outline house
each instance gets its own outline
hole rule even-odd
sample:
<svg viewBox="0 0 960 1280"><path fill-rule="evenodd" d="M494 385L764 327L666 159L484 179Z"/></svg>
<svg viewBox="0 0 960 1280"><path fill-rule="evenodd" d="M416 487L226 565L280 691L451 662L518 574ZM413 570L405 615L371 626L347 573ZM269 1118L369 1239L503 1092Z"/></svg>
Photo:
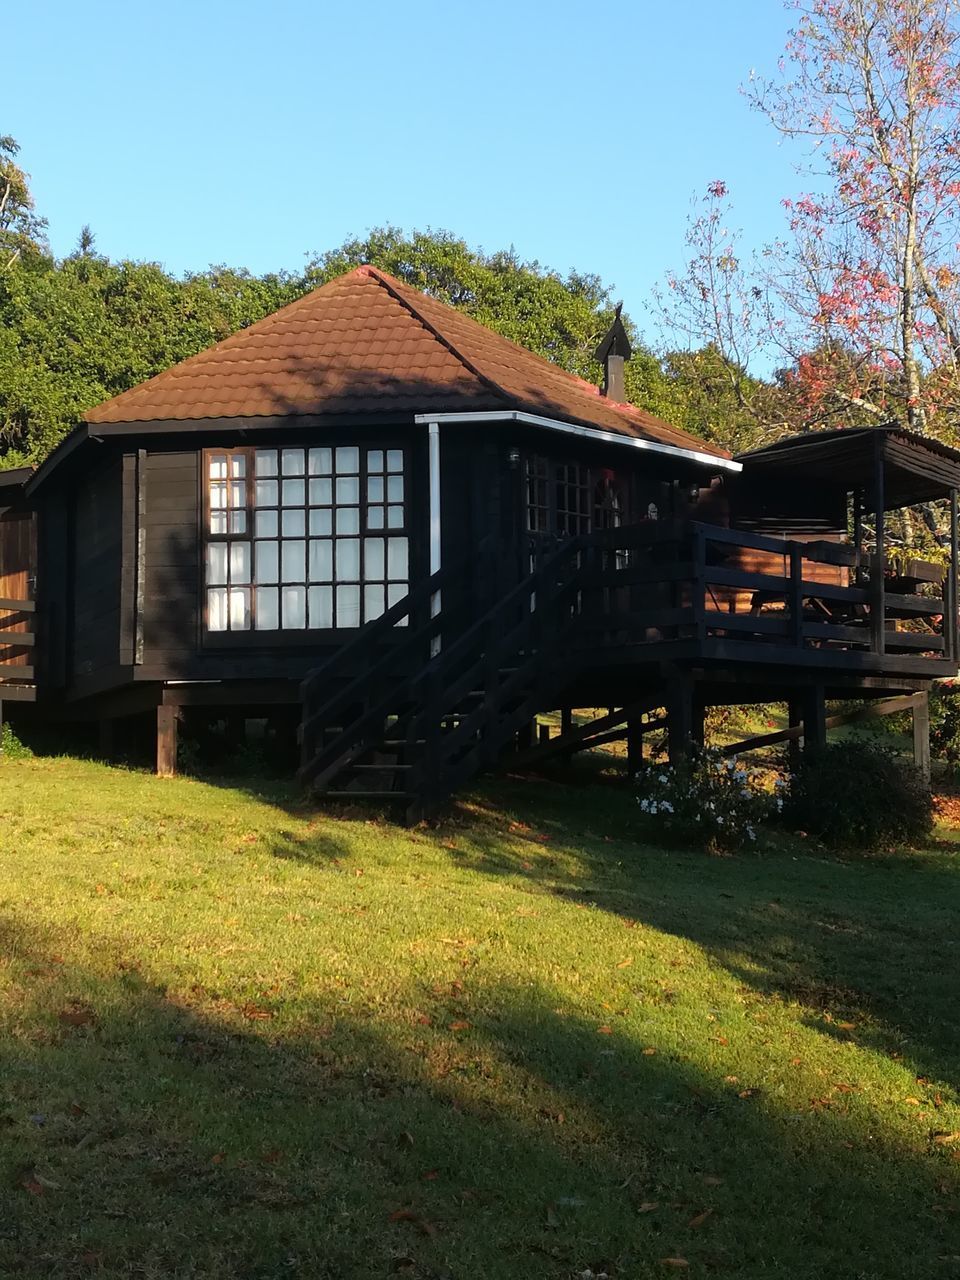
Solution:
<svg viewBox="0 0 960 1280"><path fill-rule="evenodd" d="M717 703L786 700L810 744L824 735L824 699L916 695L957 667L956 509L960 453L895 427L805 435L737 458L621 401L628 340L618 315L598 352L607 374L601 391L380 271L365 265L175 367L96 407L36 471L0 472L0 701L32 701L39 717L112 723L127 716L151 716L161 772L175 768L177 723L182 716L266 717L300 736L303 781L319 791L396 798L414 818L510 750L541 758L613 735L626 736L635 756L653 709L666 707L673 754L700 735L704 708ZM953 551L947 567L893 563L885 553L885 512L931 500L948 507ZM573 726L572 707L609 708L590 726ZM559 709L562 730L551 738L534 717Z"/></svg>

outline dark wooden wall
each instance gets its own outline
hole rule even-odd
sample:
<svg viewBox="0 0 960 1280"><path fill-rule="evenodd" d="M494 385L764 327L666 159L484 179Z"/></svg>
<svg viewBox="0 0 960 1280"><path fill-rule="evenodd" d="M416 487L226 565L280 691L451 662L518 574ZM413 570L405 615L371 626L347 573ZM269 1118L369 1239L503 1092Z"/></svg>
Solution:
<svg viewBox="0 0 960 1280"><path fill-rule="evenodd" d="M72 589L67 611L69 634L68 661L70 681L83 683L119 665L121 559L123 554L121 518L122 489L120 456L115 455L94 466L72 490L68 535L70 573Z"/></svg>

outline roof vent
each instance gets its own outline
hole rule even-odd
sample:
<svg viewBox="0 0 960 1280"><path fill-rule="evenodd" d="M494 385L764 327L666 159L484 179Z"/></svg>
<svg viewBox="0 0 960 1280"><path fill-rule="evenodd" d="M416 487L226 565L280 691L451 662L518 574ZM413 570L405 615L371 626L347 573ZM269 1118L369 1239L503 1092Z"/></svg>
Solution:
<svg viewBox="0 0 960 1280"><path fill-rule="evenodd" d="M601 393L606 397L620 403L625 402L624 363L631 357L632 349L621 318L622 302L617 302L614 319L608 331L595 352L595 358L604 365L604 380Z"/></svg>

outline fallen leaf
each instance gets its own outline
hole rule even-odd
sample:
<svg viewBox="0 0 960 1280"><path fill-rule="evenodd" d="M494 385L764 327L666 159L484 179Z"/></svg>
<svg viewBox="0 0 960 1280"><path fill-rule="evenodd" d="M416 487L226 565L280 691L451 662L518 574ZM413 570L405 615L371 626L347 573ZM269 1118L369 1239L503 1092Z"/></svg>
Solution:
<svg viewBox="0 0 960 1280"><path fill-rule="evenodd" d="M920 1106L922 1102L918 1098L910 1096L905 1098L905 1102L909 1105L916 1106Z"/></svg>
<svg viewBox="0 0 960 1280"><path fill-rule="evenodd" d="M603 1025L598 1028L598 1034L611 1035L612 1033L612 1028L607 1025Z"/></svg>
<svg viewBox="0 0 960 1280"><path fill-rule="evenodd" d="M652 1047L645 1047L642 1051L643 1056L654 1056L657 1052L656 1048Z"/></svg>
<svg viewBox="0 0 960 1280"><path fill-rule="evenodd" d="M282 1160L282 1152L278 1149L270 1149L261 1158L263 1163L268 1164L274 1164Z"/></svg>
<svg viewBox="0 0 960 1280"><path fill-rule="evenodd" d="M960 1131L955 1131L951 1132L943 1132L932 1135L932 1141L937 1145L948 1145L960 1140Z"/></svg>
<svg viewBox="0 0 960 1280"><path fill-rule="evenodd" d="M406 1222L411 1224L424 1235L432 1237L436 1235L436 1229L431 1223L409 1209L399 1209L389 1215L389 1222Z"/></svg>
<svg viewBox="0 0 960 1280"><path fill-rule="evenodd" d="M739 1078L735 1075L728 1075L723 1078L726 1083L739 1083Z"/></svg>
<svg viewBox="0 0 960 1280"><path fill-rule="evenodd" d="M637 1213L644 1214L652 1212L659 1208L659 1203L655 1202L643 1201L638 1207Z"/></svg>
<svg viewBox="0 0 960 1280"><path fill-rule="evenodd" d="M623 969L632 965L633 961L633 957L628 957L617 964L617 969Z"/></svg>
<svg viewBox="0 0 960 1280"><path fill-rule="evenodd" d="M757 1088L749 1087L738 1092L738 1097L742 1099L749 1099L755 1096L758 1092Z"/></svg>
<svg viewBox="0 0 960 1280"><path fill-rule="evenodd" d="M663 1266L678 1269L686 1268L690 1265L687 1259L679 1256L661 1258L659 1263Z"/></svg>
<svg viewBox="0 0 960 1280"><path fill-rule="evenodd" d="M221 1164L225 1158L225 1152L218 1152L211 1157L211 1163L217 1165Z"/></svg>
<svg viewBox="0 0 960 1280"><path fill-rule="evenodd" d="M461 1031L469 1028L471 1024L466 1020L455 1020L449 1024L449 1029L453 1031Z"/></svg>
<svg viewBox="0 0 960 1280"><path fill-rule="evenodd" d="M88 1007L79 1005L63 1009L57 1017L62 1025L76 1027L94 1024L97 1020L93 1010Z"/></svg>
<svg viewBox="0 0 960 1280"><path fill-rule="evenodd" d="M853 1031L857 1025L852 1022L842 1021L835 1024L839 1029L846 1031Z"/></svg>
<svg viewBox="0 0 960 1280"><path fill-rule="evenodd" d="M702 1226L713 1213L713 1209L709 1208L692 1217L686 1226L691 1229L697 1229Z"/></svg>
<svg viewBox="0 0 960 1280"><path fill-rule="evenodd" d="M268 1020L274 1017L273 1011L257 1006L249 1001L241 1010L242 1016L250 1020Z"/></svg>
<svg viewBox="0 0 960 1280"><path fill-rule="evenodd" d="M789 1061L791 1066L797 1066L802 1064L802 1059L799 1057L795 1057Z"/></svg>
<svg viewBox="0 0 960 1280"><path fill-rule="evenodd" d="M719 1044L725 1046L729 1044L729 1041L727 1037L722 1035L717 1035L712 1038Z"/></svg>
<svg viewBox="0 0 960 1280"><path fill-rule="evenodd" d="M719 1176L707 1174L702 1179L704 1185L711 1186L719 1186L723 1184L723 1179Z"/></svg>

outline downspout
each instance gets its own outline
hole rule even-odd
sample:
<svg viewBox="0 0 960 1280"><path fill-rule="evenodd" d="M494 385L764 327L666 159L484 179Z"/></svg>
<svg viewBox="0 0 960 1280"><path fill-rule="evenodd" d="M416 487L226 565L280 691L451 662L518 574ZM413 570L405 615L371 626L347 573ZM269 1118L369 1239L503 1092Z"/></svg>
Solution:
<svg viewBox="0 0 960 1280"><path fill-rule="evenodd" d="M429 521L429 573L431 577L440 571L441 565L441 494L440 471L441 464L439 423L431 420L428 424ZM441 606L441 591L435 591L430 598L430 617L435 617L439 614ZM431 638L430 653L432 658L440 651L440 635Z"/></svg>

